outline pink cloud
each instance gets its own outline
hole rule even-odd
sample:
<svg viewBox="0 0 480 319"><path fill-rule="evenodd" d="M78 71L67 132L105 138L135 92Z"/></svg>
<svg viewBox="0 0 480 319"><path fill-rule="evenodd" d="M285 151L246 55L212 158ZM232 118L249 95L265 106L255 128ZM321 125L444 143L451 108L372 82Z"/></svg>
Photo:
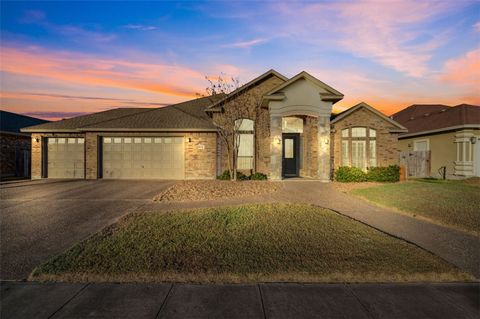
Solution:
<svg viewBox="0 0 480 319"><path fill-rule="evenodd" d="M466 53L466 54L460 57L449 60L445 63L444 71L440 78L441 80L454 83L460 85L464 85L469 86L477 90L480 88L480 49L476 49Z"/></svg>
<svg viewBox="0 0 480 319"><path fill-rule="evenodd" d="M196 92L203 90L204 82L204 76L200 73L187 67L157 63L145 63L135 62L119 59L108 59L68 52L61 52L36 49L31 50L8 47L3 47L0 55L2 62L0 69L5 72L33 77L40 77L58 81L65 81L88 86L100 86L159 93L171 96L194 97Z"/></svg>
<svg viewBox="0 0 480 319"><path fill-rule="evenodd" d="M258 39L254 39L247 41L242 41L229 44L223 46L223 47L230 48L249 48L256 45L263 43L267 41L267 39L261 38L256 38Z"/></svg>

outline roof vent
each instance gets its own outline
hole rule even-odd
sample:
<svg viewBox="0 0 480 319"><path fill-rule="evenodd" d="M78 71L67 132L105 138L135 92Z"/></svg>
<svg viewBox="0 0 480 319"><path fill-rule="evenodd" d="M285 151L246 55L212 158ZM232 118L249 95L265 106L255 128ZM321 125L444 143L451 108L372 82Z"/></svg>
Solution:
<svg viewBox="0 0 480 319"><path fill-rule="evenodd" d="M439 112L444 112L448 109L444 108L446 109L443 109Z"/></svg>
<svg viewBox="0 0 480 319"><path fill-rule="evenodd" d="M422 116L427 117L431 114L430 113L426 113Z"/></svg>
<svg viewBox="0 0 480 319"><path fill-rule="evenodd" d="M411 118L410 116L410 120L414 120L416 118L412 116Z"/></svg>

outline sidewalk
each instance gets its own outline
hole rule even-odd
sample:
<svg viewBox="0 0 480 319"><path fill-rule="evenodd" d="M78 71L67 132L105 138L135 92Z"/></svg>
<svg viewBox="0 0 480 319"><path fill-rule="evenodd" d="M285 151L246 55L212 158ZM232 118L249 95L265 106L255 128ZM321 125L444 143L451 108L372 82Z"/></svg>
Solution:
<svg viewBox="0 0 480 319"><path fill-rule="evenodd" d="M319 318L478 318L480 314L479 302L480 298L479 283L467 284L285 284L279 283L243 285L220 285L105 283L81 284L49 283L1 282L1 318L119 318Z"/></svg>

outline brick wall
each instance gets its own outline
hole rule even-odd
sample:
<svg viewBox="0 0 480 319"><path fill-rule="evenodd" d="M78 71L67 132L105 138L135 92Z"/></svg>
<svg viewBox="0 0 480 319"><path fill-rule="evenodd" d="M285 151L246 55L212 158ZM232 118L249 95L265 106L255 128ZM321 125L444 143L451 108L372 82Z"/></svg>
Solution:
<svg viewBox="0 0 480 319"><path fill-rule="evenodd" d="M379 116L363 108L359 108L358 110L332 125L331 138L331 155L333 164L332 169L335 169L342 165L341 160L341 133L342 129L350 127L364 127L371 128L376 130L377 166L387 166L399 163L398 133L390 133L390 130L395 128L392 124Z"/></svg>
<svg viewBox="0 0 480 319"><path fill-rule="evenodd" d="M98 158L99 140L104 136L160 136L183 136L186 138L185 143L185 179L213 179L216 175L215 171L216 165L216 132L206 133L152 133L96 132L89 132L85 134L63 134L59 133L49 134L32 134L32 139L38 138L41 142L32 142L32 164L31 168L32 174L32 179L38 179L42 177L42 138L55 137L85 137L85 175L86 179L97 179L99 172ZM192 142L187 142L189 137Z"/></svg>
<svg viewBox="0 0 480 319"><path fill-rule="evenodd" d="M255 167L257 172L268 173L270 161L270 118L268 109L259 107L257 114L257 117L255 125ZM285 81L273 76L257 85L254 92L262 96ZM225 145L222 142L221 159L221 171L228 170L228 159ZM213 117L214 121L218 122L217 117L225 116L222 113L213 113ZM252 113L252 110L247 110L246 113ZM227 103L224 108L228 108L229 104Z"/></svg>

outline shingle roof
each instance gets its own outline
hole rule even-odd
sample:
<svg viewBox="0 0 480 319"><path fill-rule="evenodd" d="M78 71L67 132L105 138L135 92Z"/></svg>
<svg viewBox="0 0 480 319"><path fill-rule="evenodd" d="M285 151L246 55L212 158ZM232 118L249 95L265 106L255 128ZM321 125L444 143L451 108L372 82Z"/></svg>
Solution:
<svg viewBox="0 0 480 319"><path fill-rule="evenodd" d="M89 114L72 118L28 127L22 130L24 132L38 132L61 131L77 131L85 126L92 125L96 123L99 123L113 119L125 117L144 112L151 110L151 108L116 108L118 109L113 109L96 113Z"/></svg>
<svg viewBox="0 0 480 319"><path fill-rule="evenodd" d="M21 131L24 132L64 132L87 131L110 130L165 130L172 129L177 130L182 129L215 130L212 122L204 110L213 103L225 96L223 95L218 95L215 97L204 97L176 104L158 108L119 108L58 121L29 127Z"/></svg>
<svg viewBox="0 0 480 319"><path fill-rule="evenodd" d="M215 130L213 123L204 110L217 100L224 97L220 95L214 97L205 97L173 105L154 109L127 117L115 119L85 126L81 129L90 131L93 130Z"/></svg>
<svg viewBox="0 0 480 319"><path fill-rule="evenodd" d="M469 125L480 125L480 106L464 104L462 104L452 107L444 105L424 105L414 104L403 110L392 115L392 118L407 128L409 132L404 135L420 134L426 132L460 126Z"/></svg>
<svg viewBox="0 0 480 319"><path fill-rule="evenodd" d="M26 127L40 124L49 122L46 120L40 119L23 115L5 111L0 110L0 131L12 133L20 133L20 129Z"/></svg>

